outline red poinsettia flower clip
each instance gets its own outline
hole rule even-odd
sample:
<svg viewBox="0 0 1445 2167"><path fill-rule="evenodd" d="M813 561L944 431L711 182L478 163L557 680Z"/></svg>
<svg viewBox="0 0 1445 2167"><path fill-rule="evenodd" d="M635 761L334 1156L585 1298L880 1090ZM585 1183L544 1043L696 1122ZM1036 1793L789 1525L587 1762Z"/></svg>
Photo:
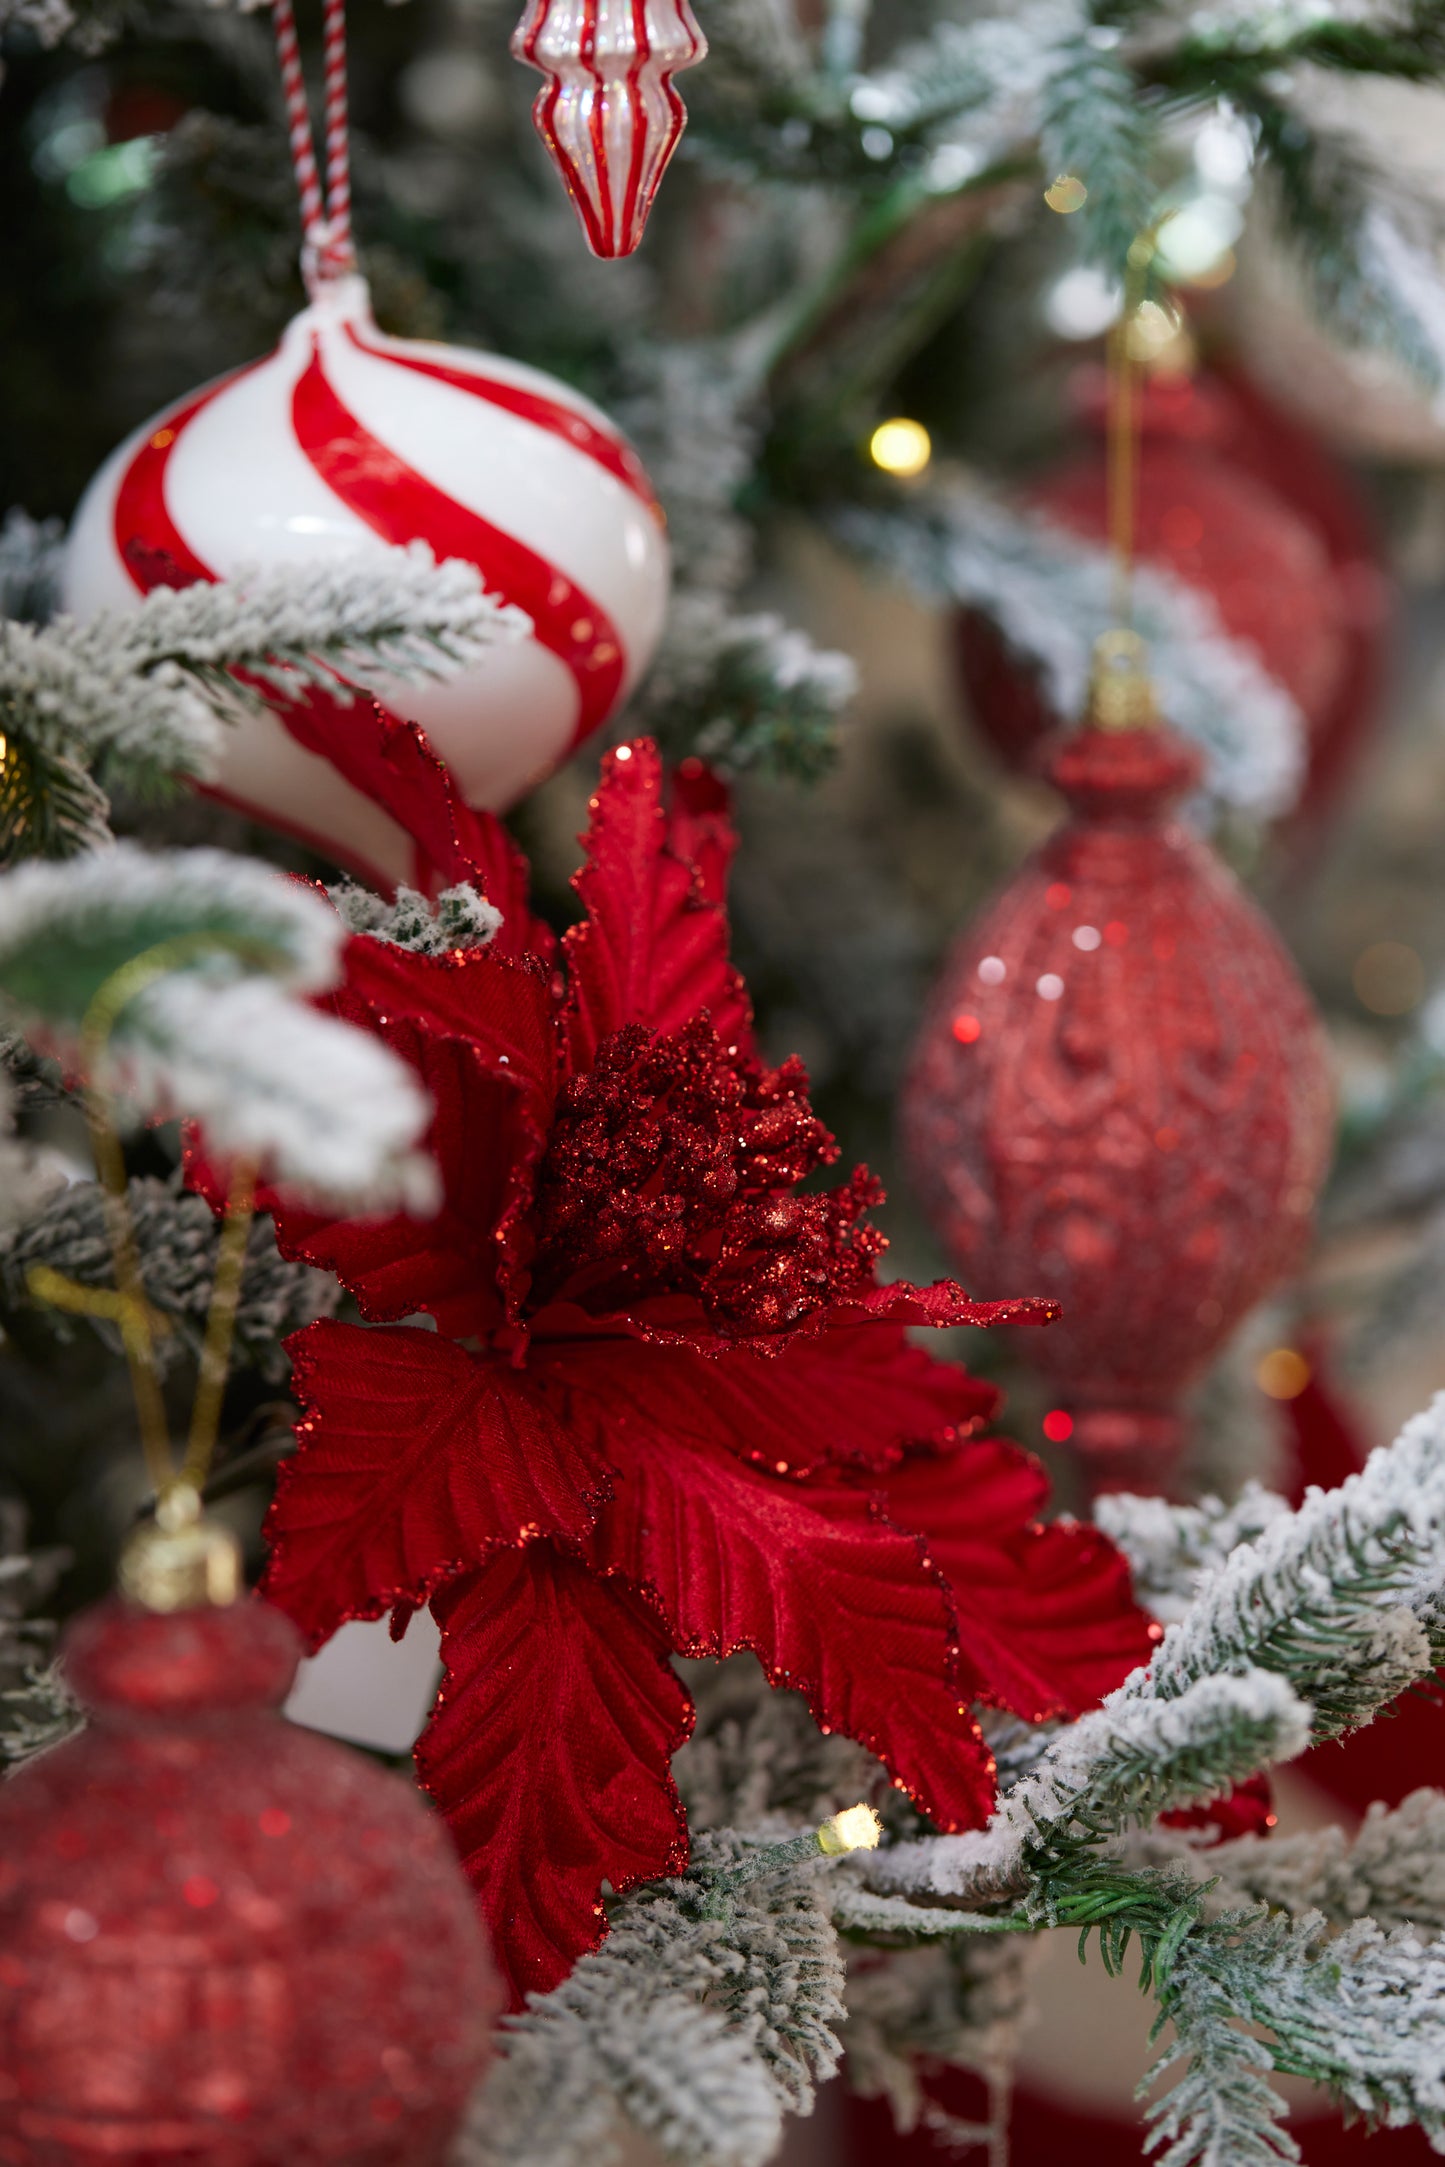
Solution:
<svg viewBox="0 0 1445 2167"><path fill-rule="evenodd" d="M442 1626L446 1679L417 1756L422 1778L452 1826L515 1993L552 1986L605 1929L601 1895L682 1867L687 1831L668 1765L693 1716L669 1657L755 1652L771 1681L803 1691L819 1721L864 1743L942 1828L979 1825L992 1807L994 1770L971 1707L992 1700L1031 1719L1087 1707L1149 1652L1122 1560L1094 1529L1038 1524L1045 1483L1025 1454L978 1435L996 1404L993 1390L909 1344L905 1325L1041 1320L1047 1304L974 1302L955 1284L879 1283L878 1187L863 1170L830 1191L798 1186L837 1155L796 1063L765 1069L729 949L720 892L732 838L714 785L685 774L669 813L656 748L639 741L608 756L576 884L586 915L564 938L560 967L512 942L434 959L358 936L333 1010L376 1032L414 1065L430 1092L446 1202L434 1220L337 1223L271 1197L282 1251L335 1269L371 1324L314 1323L291 1342L303 1419L268 1522L267 1592L317 1645L345 1621L431 1604Z"/></svg>

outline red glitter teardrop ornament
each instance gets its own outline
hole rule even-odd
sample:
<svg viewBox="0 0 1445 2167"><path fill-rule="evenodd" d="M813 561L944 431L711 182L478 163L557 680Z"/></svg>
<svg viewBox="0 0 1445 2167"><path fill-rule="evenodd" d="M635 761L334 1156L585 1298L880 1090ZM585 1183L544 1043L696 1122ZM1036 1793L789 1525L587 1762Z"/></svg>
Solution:
<svg viewBox="0 0 1445 2167"><path fill-rule="evenodd" d="M1296 818L1306 822L1328 809L1380 709L1390 608L1389 589L1367 507L1353 482L1308 431L1278 411L1244 377L1213 371L1195 376L1157 375L1141 386L1137 500L1138 558L1208 596L1226 633L1246 646L1298 706L1306 727L1306 773ZM954 621L954 649L971 719L1008 766L1021 770L1058 721L1025 664L1016 659L991 621L977 611L961 610ZM1104 389L1099 372L1080 372L1074 402L1097 441L1040 480L1027 496L1031 506L1070 535L1103 543L1108 531Z"/></svg>
<svg viewBox="0 0 1445 2167"><path fill-rule="evenodd" d="M1064 1316L1028 1350L1073 1419L1072 1443L1095 1486L1165 1487L1182 1440L1180 1395L1239 1320L1293 1265L1305 1240L1330 1144L1331 1102L1321 1035L1307 996L1279 940L1213 853L1170 809L1198 778L1197 756L1162 726L1110 731L1087 724L1058 746L1048 768L1071 813L951 952L916 1043L902 1102L903 1141L918 1190L948 1251L966 1274L1061 1300Z"/></svg>
<svg viewBox="0 0 1445 2167"><path fill-rule="evenodd" d="M496 1990L473 1904L445 1830L405 1781L277 1716L301 1652L298 1634L280 1613L260 1603L153 1614L111 1600L78 1619L67 1640L68 1675L93 1714L90 1727L0 1785L0 2160L8 2167L278 2167L441 2167L484 2059Z"/></svg>

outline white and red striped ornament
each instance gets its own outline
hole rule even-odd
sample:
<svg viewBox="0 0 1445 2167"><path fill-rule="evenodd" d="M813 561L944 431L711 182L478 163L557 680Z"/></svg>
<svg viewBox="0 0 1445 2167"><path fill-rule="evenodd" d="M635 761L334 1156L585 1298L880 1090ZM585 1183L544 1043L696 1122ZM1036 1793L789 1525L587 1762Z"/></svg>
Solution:
<svg viewBox="0 0 1445 2167"><path fill-rule="evenodd" d="M571 196L593 254L603 258L625 257L638 247L660 183L686 124L686 112L672 76L704 58L708 46L687 0L530 0L512 39L512 53L548 78L533 106L534 123Z"/></svg>
<svg viewBox="0 0 1445 2167"><path fill-rule="evenodd" d="M81 503L68 544L64 602L77 615L135 605L148 590L424 541L437 556L476 564L489 591L526 612L534 626L529 639L495 647L466 673L423 686L370 677L366 684L398 714L421 725L469 804L501 810L538 782L619 705L648 664L661 632L668 591L668 554L661 514L637 456L601 411L557 380L492 354L388 337L377 331L351 248L343 0L325 0L327 190L323 190L312 141L290 0L274 0L273 13L301 206L310 304L288 327L275 351L177 403L139 428L106 462ZM306 710L283 704L230 732L215 794L385 883L414 877L413 848L401 825L307 745Z"/></svg>
<svg viewBox="0 0 1445 2167"><path fill-rule="evenodd" d="M424 540L439 558L460 557L478 565L488 590L528 612L532 637L495 647L465 673L423 686L372 677L367 683L395 712L420 723L469 804L497 809L510 805L606 719L636 681L658 642L667 600L668 552L660 517L638 458L597 408L543 373L489 354L383 336L373 325L362 280L325 280L272 354L172 406L127 438L93 480L74 521L65 569L65 605L80 616L135 604L149 589ZM410 879L410 851L400 827L303 745L304 717L277 709L230 732L215 794L373 875Z"/></svg>

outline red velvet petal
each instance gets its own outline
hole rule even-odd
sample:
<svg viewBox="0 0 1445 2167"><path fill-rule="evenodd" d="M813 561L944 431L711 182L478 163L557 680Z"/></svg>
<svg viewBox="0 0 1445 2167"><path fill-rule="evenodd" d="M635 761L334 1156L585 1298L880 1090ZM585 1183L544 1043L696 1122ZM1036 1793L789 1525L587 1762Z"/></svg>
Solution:
<svg viewBox="0 0 1445 2167"><path fill-rule="evenodd" d="M1039 1524L1034 1517L1047 1492L1047 1480L1037 1462L1004 1439L970 1443L941 1457L913 1459L887 1478L884 1491L890 1518L922 1535L952 1589L963 1655L982 1680L982 1695L1034 1723L1054 1714L1077 1715L1092 1706L1153 1652L1157 1631L1133 1600L1127 1563L1105 1536L1088 1524Z"/></svg>
<svg viewBox="0 0 1445 2167"><path fill-rule="evenodd" d="M484 1560L492 1550L544 1535L584 1536L612 1475L594 1437L571 1434L523 1372L473 1356L436 1334L415 1329L370 1329L323 1320L292 1336L293 1392L307 1411L297 1429L298 1455L282 1467L265 1529L271 1553L262 1589L316 1646L348 1619L374 1617L399 1604L417 1604L450 1575Z"/></svg>
<svg viewBox="0 0 1445 2167"><path fill-rule="evenodd" d="M601 1039L628 1022L666 1033L679 1030L701 1010L707 1010L720 1036L729 1043L750 1043L751 1015L743 982L728 961L728 924L720 907L704 898L699 873L671 851L663 812L661 761L651 741L640 740L607 754L585 842L586 862L573 882L588 915L564 937L570 987L567 1022L573 1071L589 1067Z"/></svg>
<svg viewBox="0 0 1445 2167"><path fill-rule="evenodd" d="M418 849L417 883L432 893L461 882L471 883L502 913L503 924L492 945L492 952L511 955L530 951L550 961L556 943L549 928L530 913L527 863L495 815L468 806L419 726L396 716L378 702L361 699L348 706L322 696L287 709L287 728L297 740L329 761L343 777L397 821L412 838Z"/></svg>
<svg viewBox="0 0 1445 2167"><path fill-rule="evenodd" d="M344 1219L317 1213L267 1189L258 1200L274 1214L280 1252L333 1271L356 1298L363 1315L380 1323L426 1311L450 1337L485 1336L504 1321L499 1280L517 1278L518 1218L540 1142L514 1089L483 1074L474 1048L397 1023L377 1034L416 1069L436 1108L426 1143L443 1169L444 1190L440 1211L428 1218ZM202 1184L199 1166L190 1174L194 1186ZM348 1020L366 1021L360 1011Z"/></svg>
<svg viewBox="0 0 1445 2167"><path fill-rule="evenodd" d="M691 1295L643 1296L622 1309L589 1315L589 1327L613 1334L624 1334L659 1345L676 1344L712 1357L745 1346L765 1359L784 1354L821 1336L909 1325L934 1327L1049 1324L1060 1312L1057 1304L1039 1297L975 1303L955 1282L941 1281L923 1289L899 1280L872 1290L862 1298L833 1301L809 1313L797 1325L774 1332L749 1332L729 1338Z"/></svg>
<svg viewBox="0 0 1445 2167"><path fill-rule="evenodd" d="M1161 1824L1176 1828L1215 1831L1215 1841L1227 1841L1248 1835L1267 1836L1277 1822L1270 1779L1266 1772L1247 1779L1207 1805L1168 1812L1160 1816Z"/></svg>
<svg viewBox="0 0 1445 2167"><path fill-rule="evenodd" d="M446 1675L436 1709L416 1751L420 1778L450 1824L489 1928L493 1949L518 2006L527 1992L550 1990L607 1931L600 1891L604 1879L616 1891L684 1869L687 1857L686 1819L669 1770L670 1756L692 1729L692 1704L667 1659L666 1644L651 1616L616 1583L602 1583L574 1561L534 1543L447 1587L432 1605L442 1627Z"/></svg>
<svg viewBox="0 0 1445 2167"><path fill-rule="evenodd" d="M505 1073L530 1100L539 1128L548 1122L556 1092L558 1053L549 974L534 958L510 959L487 949L431 958L363 935L350 939L344 957L346 990L383 1022L403 1018L436 1035L455 1037L475 1046L489 1073Z"/></svg>
<svg viewBox="0 0 1445 2167"><path fill-rule="evenodd" d="M678 1344L658 1344L627 1354L629 1399L661 1433L683 1434L699 1444L722 1446L767 1472L802 1479L818 1471L874 1473L895 1466L909 1445L949 1446L980 1428L997 1409L998 1391L957 1365L942 1363L909 1343L901 1329L839 1330L792 1342L780 1360L750 1344L719 1344L706 1353ZM549 1341L609 1337L603 1328L572 1306L557 1305L536 1318L534 1346L540 1373L548 1373Z"/></svg>
<svg viewBox="0 0 1445 2167"><path fill-rule="evenodd" d="M683 861L695 866L703 899L720 907L725 906L728 874L738 842L731 815L731 793L721 778L696 756L690 756L680 762L673 776L667 815L668 847Z"/></svg>
<svg viewBox="0 0 1445 2167"><path fill-rule="evenodd" d="M341 1019L372 1031L414 1068L436 1108L426 1141L444 1179L441 1208L433 1217L342 1218L312 1209L266 1187L258 1199L274 1218L281 1253L336 1272L367 1318L384 1323L425 1310L450 1337L484 1336L518 1313L526 1282L523 1215L530 1200L533 1167L543 1145L554 1093L555 1036L549 994L538 968L484 955L429 959L360 936L346 950L347 984L320 1004ZM218 1208L226 1192L226 1175L194 1150L188 1154L188 1180Z"/></svg>
<svg viewBox="0 0 1445 2167"><path fill-rule="evenodd" d="M956 1281L940 1280L924 1287L900 1280L877 1286L861 1301L836 1304L829 1314L833 1322L848 1323L888 1321L939 1328L953 1326L1044 1325L1061 1314L1058 1302L1040 1297L1016 1297L976 1302Z"/></svg>
<svg viewBox="0 0 1445 2167"><path fill-rule="evenodd" d="M635 1385L652 1359L623 1344L600 1342L549 1351L545 1362L579 1432L590 1421L620 1477L614 1498L599 1518L587 1555L653 1595L681 1653L718 1658L740 1648L754 1649L772 1683L803 1691L820 1723L849 1735L883 1758L897 1782L945 1829L980 1825L990 1810L994 1790L989 1756L964 1700L974 1689L956 1684L949 1605L915 1538L878 1520L861 1493L781 1482L737 1460L724 1422L715 1422L715 1442L704 1442L710 1421L706 1372L684 1408L679 1394L661 1416Z"/></svg>

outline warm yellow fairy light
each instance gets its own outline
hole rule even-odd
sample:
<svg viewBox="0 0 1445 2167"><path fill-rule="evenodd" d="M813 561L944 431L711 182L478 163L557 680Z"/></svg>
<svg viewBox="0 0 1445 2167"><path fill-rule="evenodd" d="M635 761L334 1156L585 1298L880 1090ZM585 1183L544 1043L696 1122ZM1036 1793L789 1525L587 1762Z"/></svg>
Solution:
<svg viewBox="0 0 1445 2167"><path fill-rule="evenodd" d="M1296 1349L1282 1345L1262 1355L1256 1366L1255 1374L1258 1385L1270 1398L1285 1401L1297 1398L1310 1381L1311 1369L1306 1358Z"/></svg>
<svg viewBox="0 0 1445 2167"><path fill-rule="evenodd" d="M1088 192L1084 183L1077 176L1061 173L1044 192L1044 201L1052 210L1062 215L1069 215L1078 211L1086 201Z"/></svg>
<svg viewBox="0 0 1445 2167"><path fill-rule="evenodd" d="M832 1816L821 1824L817 1833L818 1848L826 1855L835 1856L861 1849L877 1848L883 1828L879 1817L872 1807L864 1803L859 1803Z"/></svg>
<svg viewBox="0 0 1445 2167"><path fill-rule="evenodd" d="M932 455L931 437L922 424L909 418L895 417L880 423L869 439L869 454L875 464L888 473L905 478L917 476L928 466Z"/></svg>

